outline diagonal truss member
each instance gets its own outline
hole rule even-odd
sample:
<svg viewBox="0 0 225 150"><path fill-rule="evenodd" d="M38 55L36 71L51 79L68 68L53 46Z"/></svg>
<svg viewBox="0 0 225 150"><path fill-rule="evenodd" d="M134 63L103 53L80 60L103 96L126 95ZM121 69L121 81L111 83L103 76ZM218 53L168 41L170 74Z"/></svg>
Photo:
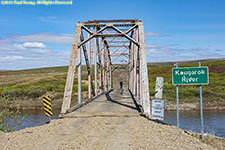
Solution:
<svg viewBox="0 0 225 150"><path fill-rule="evenodd" d="M150 111L148 78L148 74L146 57L144 33L144 24L142 21L134 19L136 20L97 20L85 22L80 22L76 24L74 39L72 46L68 71L62 106L61 110L61 114L65 114L70 107L75 74L76 66L78 67L78 103L80 103L82 98L81 93L81 85L82 59L85 59L85 62L88 75L88 98L92 98L92 97L103 93L103 92L113 88L112 81L112 72L116 69L122 67L128 68L129 88L131 92L137 99L146 114L150 116Z"/></svg>

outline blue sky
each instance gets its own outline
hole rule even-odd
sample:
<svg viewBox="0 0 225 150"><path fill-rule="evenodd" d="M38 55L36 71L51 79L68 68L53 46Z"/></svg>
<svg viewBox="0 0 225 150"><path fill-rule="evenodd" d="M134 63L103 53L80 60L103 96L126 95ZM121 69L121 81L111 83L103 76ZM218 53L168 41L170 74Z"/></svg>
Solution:
<svg viewBox="0 0 225 150"><path fill-rule="evenodd" d="M82 21L104 19L139 19L145 22L145 34L147 57L148 62L172 61L193 60L200 59L221 58L225 58L225 0L112 0L73 0L73 5L51 5L47 6L41 5L32 6L28 5L0 5L0 69L5 69L9 70L33 68L68 65L75 25L78 21Z"/></svg>

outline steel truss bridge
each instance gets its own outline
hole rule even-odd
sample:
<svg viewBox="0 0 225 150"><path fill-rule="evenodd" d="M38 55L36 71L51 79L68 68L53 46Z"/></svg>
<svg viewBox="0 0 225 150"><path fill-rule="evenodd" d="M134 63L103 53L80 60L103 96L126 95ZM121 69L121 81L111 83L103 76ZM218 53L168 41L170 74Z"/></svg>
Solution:
<svg viewBox="0 0 225 150"><path fill-rule="evenodd" d="M135 20L98 20L83 22L78 22L76 25L70 58L66 84L65 88L63 101L61 110L61 114L67 113L71 106L71 99L76 67L78 67L78 103L80 103L82 98L81 89L82 84L81 79L82 74L81 63L86 64L88 75L88 98L90 99L99 95L113 88L112 82L113 78L112 74L116 69L121 68L127 69L128 75L128 89L142 107L144 113L150 117L150 105L149 101L150 97L149 93L148 76L145 45L144 23L142 21L134 19Z"/></svg>

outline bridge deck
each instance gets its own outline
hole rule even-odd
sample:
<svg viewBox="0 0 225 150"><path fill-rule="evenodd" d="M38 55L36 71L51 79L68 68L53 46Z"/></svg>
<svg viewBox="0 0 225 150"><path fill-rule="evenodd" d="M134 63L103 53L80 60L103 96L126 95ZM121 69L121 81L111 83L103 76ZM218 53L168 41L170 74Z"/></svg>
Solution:
<svg viewBox="0 0 225 150"><path fill-rule="evenodd" d="M128 117L137 116L139 115L138 110L128 90L124 90L122 95L121 96L121 91L120 89L116 89L112 91L99 97L86 105L75 111L67 114L65 117L73 117L77 118L88 117L98 117L105 116L114 117L124 116Z"/></svg>

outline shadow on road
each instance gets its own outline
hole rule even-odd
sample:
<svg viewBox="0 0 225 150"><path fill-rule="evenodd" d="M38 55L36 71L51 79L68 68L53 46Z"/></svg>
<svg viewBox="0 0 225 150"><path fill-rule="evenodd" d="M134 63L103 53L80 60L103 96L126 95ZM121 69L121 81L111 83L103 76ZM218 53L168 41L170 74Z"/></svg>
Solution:
<svg viewBox="0 0 225 150"><path fill-rule="evenodd" d="M132 106L125 104L119 102L112 99L110 95L109 94L111 93L109 93L105 94L105 95L108 101L121 105L127 107L138 111L138 109ZM121 98L122 100L122 97Z"/></svg>

